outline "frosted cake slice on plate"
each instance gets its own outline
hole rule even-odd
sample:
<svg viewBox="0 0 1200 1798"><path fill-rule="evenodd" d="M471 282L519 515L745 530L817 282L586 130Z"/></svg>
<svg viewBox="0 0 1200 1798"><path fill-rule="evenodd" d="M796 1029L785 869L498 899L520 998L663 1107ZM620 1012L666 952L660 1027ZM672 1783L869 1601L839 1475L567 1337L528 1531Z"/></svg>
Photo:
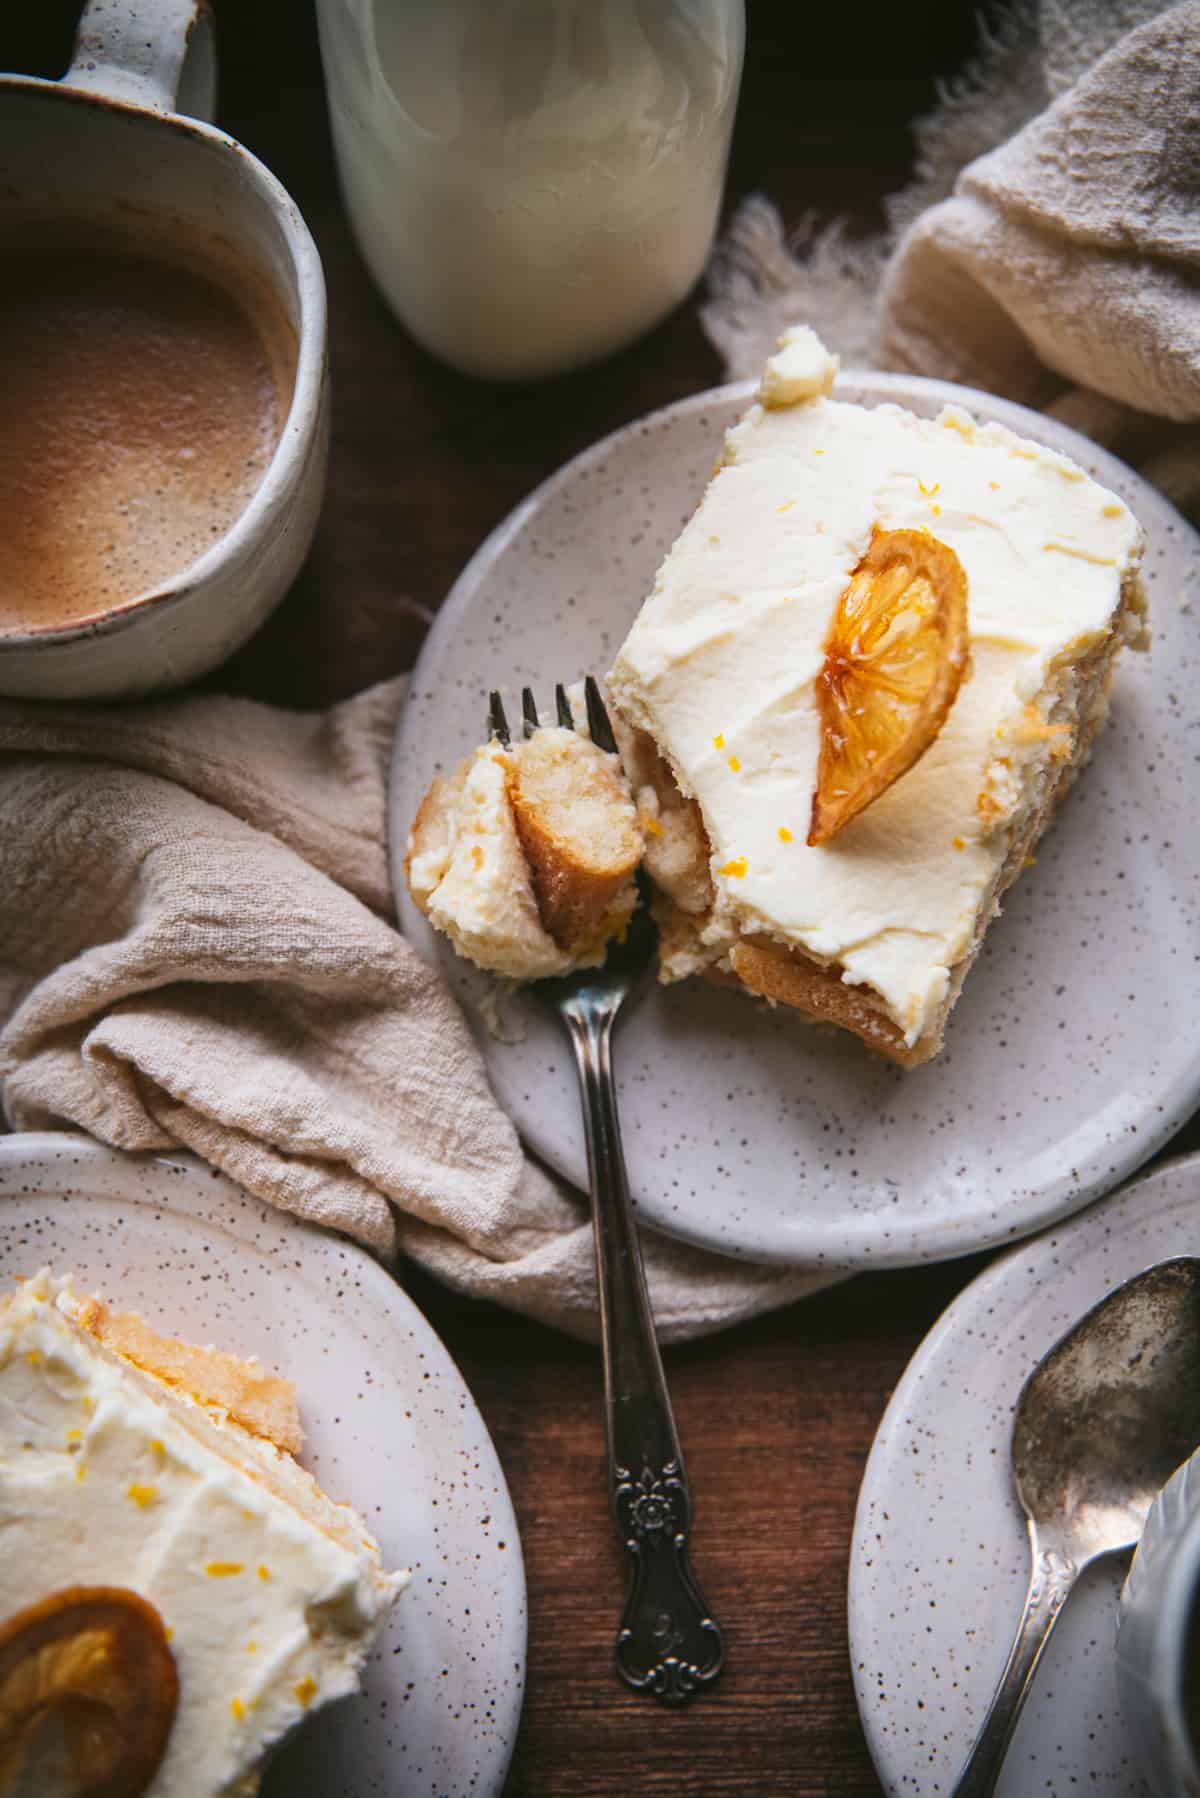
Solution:
<svg viewBox="0 0 1200 1798"><path fill-rule="evenodd" d="M623 751L640 813L650 819L645 866L658 885L663 979L704 972L847 1029L903 1066L919 1064L938 1052L946 1019L1007 886L1017 877L1093 745L1118 649L1143 641L1142 531L1124 503L1064 456L952 407L929 421L891 404L867 409L831 396L837 364L809 330L789 332L765 372L758 401L727 435L723 455L695 512L672 547L607 679L609 692L624 720ZM835 621L855 585L866 595L888 561L908 559L910 586L897 603L919 613L931 594L918 566L958 567L965 579L966 643L955 694L922 753L823 841L813 829L822 756L846 747L839 733L856 727L854 706L832 727L821 698L837 656ZM875 690L888 705L898 689L886 668ZM868 736L859 762L868 772L875 750Z"/></svg>
<svg viewBox="0 0 1200 1798"><path fill-rule="evenodd" d="M407 1577L383 1571L379 1550L354 1511L329 1499L291 1456L301 1436L292 1388L257 1364L164 1338L134 1315L117 1315L43 1271L0 1301L0 1571L0 1774L37 1793L98 1791L163 1798L250 1798L266 1753L310 1710L357 1689L368 1650Z"/></svg>

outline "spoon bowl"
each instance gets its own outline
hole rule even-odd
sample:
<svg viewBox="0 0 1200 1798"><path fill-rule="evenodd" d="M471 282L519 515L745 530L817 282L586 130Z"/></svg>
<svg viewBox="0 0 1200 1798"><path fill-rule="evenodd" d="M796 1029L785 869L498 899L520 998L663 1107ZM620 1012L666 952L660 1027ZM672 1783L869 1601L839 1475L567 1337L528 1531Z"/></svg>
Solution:
<svg viewBox="0 0 1200 1798"><path fill-rule="evenodd" d="M1117 1288L1091 1310L1048 1352L1026 1381L1016 1404L1011 1453L1015 1489L1028 1521L1032 1572L1021 1621L993 1701L953 1797L978 1798L993 1791L1033 1674L1054 1623L1082 1570L1098 1557L1135 1547L1154 1497L1174 1471L1200 1444L1200 1259L1178 1258L1155 1265Z"/></svg>
<svg viewBox="0 0 1200 1798"><path fill-rule="evenodd" d="M1094 1541L1097 1550L1136 1542L1154 1496L1200 1441L1200 1260L1177 1259L1154 1266L1106 1296L1049 1352L1027 1381L1018 1402L1012 1440L1012 1465L1018 1497L1028 1516L1040 1524L1070 1530L1073 1538Z"/></svg>

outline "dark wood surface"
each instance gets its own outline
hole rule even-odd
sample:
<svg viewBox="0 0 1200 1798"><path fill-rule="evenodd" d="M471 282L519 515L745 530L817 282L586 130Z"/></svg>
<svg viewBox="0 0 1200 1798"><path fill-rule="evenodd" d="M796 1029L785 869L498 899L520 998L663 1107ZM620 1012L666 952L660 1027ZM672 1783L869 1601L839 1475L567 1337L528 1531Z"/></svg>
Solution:
<svg viewBox="0 0 1200 1798"><path fill-rule="evenodd" d="M598 1354L531 1322L457 1298L414 1274L411 1289L463 1369L493 1435L513 1493L528 1574L530 1626L526 1706L506 1791L510 1798L613 1794L871 1794L879 1791L855 1710L844 1600L856 1495L874 1433L893 1387L926 1331L985 1258L927 1269L861 1277L820 1297L666 1356L668 1376L696 1496L695 1557L710 1601L728 1629L729 1665L718 1687L690 1710L674 1714L626 1692L612 1673L612 1640L624 1572L605 1509L601 1373ZM442 367L411 342L372 288L349 234L336 187L311 9L292 0L216 0L221 74L219 121L264 159L296 197L323 254L329 287L334 413L331 482L315 549L293 592L257 639L205 684L301 708L325 704L413 664L429 619L474 548L520 499L570 456L631 418L719 381L719 362L698 326L695 296L642 342L590 372L508 388L466 379ZM728 204L758 188L775 198L789 222L844 213L863 229L878 221L881 198L904 180L912 161L911 120L934 102L936 82L958 70L974 45L974 6L945 0L816 9L799 1L749 0L747 60L729 179ZM0 66L56 76L69 58L74 6L49 0L0 10Z"/></svg>

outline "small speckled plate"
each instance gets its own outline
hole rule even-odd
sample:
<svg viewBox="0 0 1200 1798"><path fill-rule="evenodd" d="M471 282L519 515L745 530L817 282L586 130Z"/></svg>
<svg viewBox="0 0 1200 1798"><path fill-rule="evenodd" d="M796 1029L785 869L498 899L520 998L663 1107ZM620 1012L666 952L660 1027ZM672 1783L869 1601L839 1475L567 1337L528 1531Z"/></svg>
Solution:
<svg viewBox="0 0 1200 1798"><path fill-rule="evenodd" d="M904 1074L846 1035L698 981L649 991L618 1027L616 1062L630 1184L644 1223L724 1253L783 1262L891 1266L948 1258L1025 1235L1110 1189L1167 1140L1200 1097L1200 1036L1194 1028L1194 962L1200 943L1200 834L1191 828L1200 739L1189 697L1200 681L1200 622L1187 603L1197 597L1200 538L1152 488L1093 444L1036 413L944 383L875 375L841 378L835 396L865 403L898 402L925 416L953 402L1066 452L1129 502L1148 532L1146 570L1155 634L1150 657L1123 656L1115 681L1113 715L1079 784L991 932L950 1023L945 1051L929 1066ZM490 536L458 580L427 638L397 735L390 792L393 874L405 934L442 971L465 1007L498 1097L535 1153L580 1186L587 1174L572 1064L556 1020L528 993L501 1004L508 1043L488 1032L479 1009L492 984L435 935L408 898L401 865L409 826L432 773L451 767L483 737L487 689L500 685L519 717L522 684L550 703L554 681L607 670L667 549L700 496L726 429L753 397L748 383L696 396L629 426L567 464Z"/></svg>
<svg viewBox="0 0 1200 1798"><path fill-rule="evenodd" d="M308 1442L300 1458L332 1496L354 1504L378 1539L389 1568L411 1567L413 1576L369 1660L363 1693L316 1714L272 1760L262 1798L302 1792L316 1798L390 1798L398 1792L453 1798L494 1798L503 1785L522 1705L526 1634L525 1584L520 1545L507 1487L490 1438L463 1380L428 1322L391 1278L359 1247L276 1212L188 1156L124 1157L74 1134L0 1136L0 1277L32 1273L43 1264L187 1339L258 1357L296 1382Z"/></svg>
<svg viewBox="0 0 1200 1798"><path fill-rule="evenodd" d="M928 1334L898 1385L877 1433L858 1498L849 1575L849 1631L856 1696L871 1752L887 1793L919 1795L951 1791L985 1715L1018 1624L1029 1572L1027 1535L1009 1475L1012 1418L1021 1387L1040 1357L1110 1289L1160 1260L1195 1252L1200 1235L1200 1153L1165 1162L1093 1208L996 1261L964 1290ZM998 1798L1101 1791L1113 1798L1148 1798L1119 1702L1115 1653L1120 1593L1129 1557L1113 1557L1085 1571L1048 1643L996 1789Z"/></svg>

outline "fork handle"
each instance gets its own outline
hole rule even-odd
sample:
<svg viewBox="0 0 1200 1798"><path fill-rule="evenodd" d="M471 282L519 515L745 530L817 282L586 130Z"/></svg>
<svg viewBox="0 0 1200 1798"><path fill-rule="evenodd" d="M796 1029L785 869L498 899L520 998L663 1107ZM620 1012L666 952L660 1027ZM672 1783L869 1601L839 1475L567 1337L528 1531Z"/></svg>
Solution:
<svg viewBox="0 0 1200 1798"><path fill-rule="evenodd" d="M724 1661L724 1643L691 1571L688 1556L691 1498L657 1345L623 1159L610 1049L614 1011L583 993L563 1006L581 1083L591 1195L605 1377L610 1499L617 1531L631 1561L630 1582L616 1644L616 1667L627 1684L671 1703L685 1702L717 1677Z"/></svg>

